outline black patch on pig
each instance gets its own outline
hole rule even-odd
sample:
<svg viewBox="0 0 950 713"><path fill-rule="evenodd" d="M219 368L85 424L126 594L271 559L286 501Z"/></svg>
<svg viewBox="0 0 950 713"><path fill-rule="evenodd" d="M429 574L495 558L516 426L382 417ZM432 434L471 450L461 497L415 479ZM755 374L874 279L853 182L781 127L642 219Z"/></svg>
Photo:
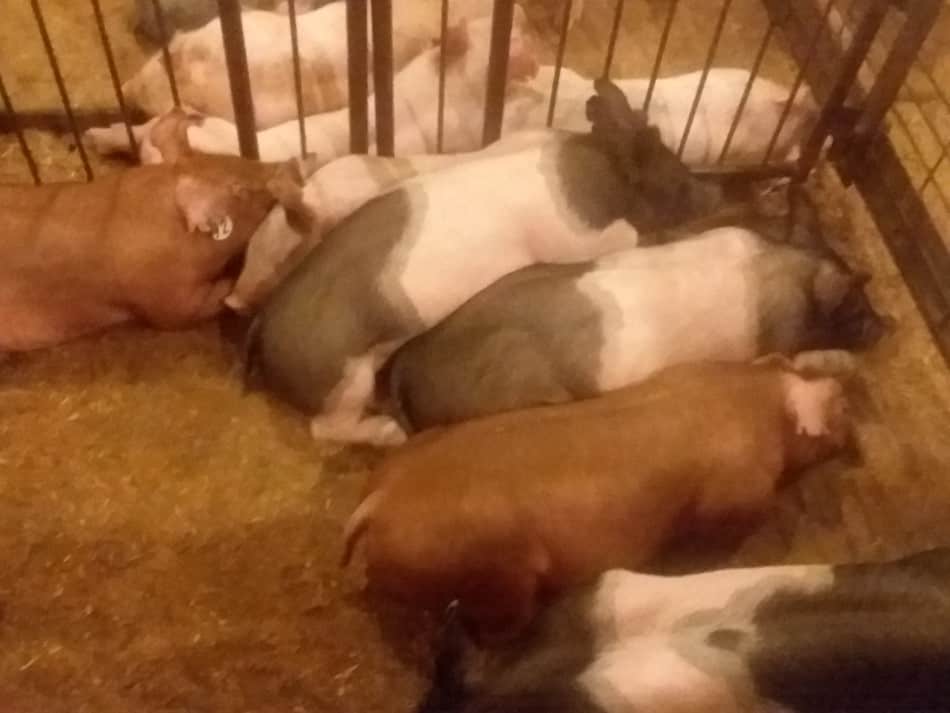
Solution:
<svg viewBox="0 0 950 713"><path fill-rule="evenodd" d="M421 214L424 208L411 205L424 199L421 193L411 195L402 188L374 199L343 221L317 245L272 294L261 311L255 330L256 344L249 350L255 354L262 379L283 397L298 407L314 412L322 409L326 397L341 380L346 360L364 354L376 345L391 340L403 339L420 330L423 322L394 280L385 278L399 273L393 254L394 249L412 242L412 216Z"/></svg>
<svg viewBox="0 0 950 713"><path fill-rule="evenodd" d="M714 630L707 635L706 642L710 646L732 652L737 651L743 640L743 634L740 630L723 628Z"/></svg>
<svg viewBox="0 0 950 713"><path fill-rule="evenodd" d="M927 552L890 563L834 566L834 582L829 588L814 594L779 592L763 602L755 612L756 644L747 658L751 676L760 695L802 713L931 713L950 711L950 548Z"/></svg>
<svg viewBox="0 0 950 713"><path fill-rule="evenodd" d="M586 224L596 229L603 229L616 219L625 219L643 233L677 224L714 210L722 200L713 186L693 177L672 152L656 139L658 145L638 156L616 156L593 137L580 135L551 144L542 157L543 162L553 164L557 185L551 187L552 196L563 195L568 209L575 214ZM625 161L636 163L640 178L633 182L621 164Z"/></svg>
<svg viewBox="0 0 950 713"><path fill-rule="evenodd" d="M417 712L425 713L603 713L576 680L595 658L594 636L589 623L589 616L597 586L561 598L534 621L520 637L504 646L473 655L474 645L464 640L458 629L446 628L437 657L433 685Z"/></svg>
<svg viewBox="0 0 950 713"><path fill-rule="evenodd" d="M439 325L411 340L395 353L381 376L381 383L395 417L406 430L419 430L440 424L454 423L513 409L564 402L596 395L605 335L604 308L578 289L577 282L595 263L532 265L505 276L465 303Z"/></svg>

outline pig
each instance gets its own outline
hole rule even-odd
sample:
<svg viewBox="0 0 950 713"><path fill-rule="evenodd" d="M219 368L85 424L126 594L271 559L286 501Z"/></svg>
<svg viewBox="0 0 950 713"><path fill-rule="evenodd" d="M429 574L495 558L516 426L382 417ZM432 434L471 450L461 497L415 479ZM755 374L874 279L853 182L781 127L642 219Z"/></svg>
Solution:
<svg viewBox="0 0 950 713"><path fill-rule="evenodd" d="M287 18L273 12L245 11L242 17L257 129L265 129L297 117L297 108L292 82L292 50ZM305 115L335 110L347 106L347 55L346 4L338 2L298 15L297 22ZM215 18L199 29L176 34L168 44L182 105L201 113L234 121L234 115L219 19ZM393 68L400 68L426 48L439 36L439 14L437 5L407 0L393 7ZM156 53L122 87L125 96L131 105L152 116L162 115L174 107L161 53Z"/></svg>
<svg viewBox="0 0 950 713"><path fill-rule="evenodd" d="M613 567L643 567L674 539L740 531L765 514L783 477L830 457L848 446L852 437L843 385L830 376L805 377L778 357L758 363L696 362L669 367L640 383L589 400L508 412L421 434L387 457L372 474L367 494L345 526L344 565L362 539L367 579L374 589L424 607L440 608L457 599L462 618L485 640L500 640L516 633L531 621L540 601Z"/></svg>
<svg viewBox="0 0 950 713"><path fill-rule="evenodd" d="M665 713L672 711L739 713L850 711L865 713L950 711L950 602L950 548L934 548L892 560L846 564L783 565L719 570L673 577L655 576L618 569L601 573L596 580L557 599L522 637L491 651L480 650L466 633L454 607L447 616L436 661L435 680L417 713L484 713L488 711L530 711L534 713Z"/></svg>
<svg viewBox="0 0 950 713"><path fill-rule="evenodd" d="M744 69L713 67L710 71L681 157L689 166L708 166L717 163L750 78L750 72ZM790 96L790 89L758 75L753 82L725 160L732 165L759 164L762 160ZM694 72L657 79L648 112L649 119L659 127L664 143L678 151L702 72ZM787 117L770 157L776 161L791 161L797 159L800 144L817 120L817 106L807 88L800 88L795 95ZM590 80L567 68L563 68L560 76L554 126L580 131L585 124L584 103L589 92ZM614 79L633 107L643 107L649 85L649 78ZM539 91L549 91L556 68L546 65L541 67L532 83ZM531 122L541 121L537 115Z"/></svg>
<svg viewBox="0 0 950 713"><path fill-rule="evenodd" d="M639 233L712 209L722 197L716 187L695 178L662 143L642 115L631 111L617 89L604 79L596 84L598 94L589 100L593 129L588 135L551 132L549 140L526 149L470 161L406 181L397 189L370 201L329 232L269 297L250 326L245 353L246 370L294 405L314 415L310 430L315 439L389 446L403 441L406 435L390 416L365 414L374 394L375 372L399 345L435 324L497 278L534 262L569 262L587 259L638 243Z"/></svg>
<svg viewBox="0 0 950 713"><path fill-rule="evenodd" d="M744 361L767 353L871 347L884 333L884 321L872 308L862 288L869 275L852 273L844 263L810 250L771 243L750 230L726 226L680 242L621 251L583 264L530 266L506 276L471 299L444 321L400 347L382 371L380 384L399 423L408 432L471 419L502 411L587 398L637 382L664 367L683 362L710 359Z"/></svg>
<svg viewBox="0 0 950 713"><path fill-rule="evenodd" d="M520 131L508 135L480 151L455 154L423 154L398 158L364 155L351 155L332 161L315 172L302 189L292 184L285 184L288 194L280 196L280 203L257 229L249 242L241 272L225 302L235 313L246 314L253 312L273 289L308 253L326 233L367 201L392 189L406 179L478 158L503 154L543 141L547 131Z"/></svg>
<svg viewBox="0 0 950 713"><path fill-rule="evenodd" d="M297 160L284 164L265 164L236 158L182 155L174 164L138 167L110 174L89 183L60 183L38 186L0 185L0 303L0 351L25 351L53 346L125 322L138 321L163 329L185 328L219 313L234 280L226 274L232 262L240 258L253 231L276 203L277 185L290 181L301 185L305 174Z"/></svg>
<svg viewBox="0 0 950 713"><path fill-rule="evenodd" d="M470 21L463 19L447 30L444 46L446 58L446 87L444 132L442 150L448 153L474 151L481 147L483 107L491 25L490 17ZM395 153L402 156L438 152L438 78L441 48L436 46L420 54L394 76ZM522 83L538 71L533 45L525 30L525 13L516 5L514 29L510 40L508 125L516 125L537 102L538 92ZM314 153L322 164L349 153L349 109L342 109L306 117L305 124L308 150ZM225 118L201 117L187 132L192 149L206 153L239 155L239 144L236 126ZM261 159L271 161L288 160L300 151L298 120L294 119L257 133ZM130 150L124 124L114 124L108 127L90 129L87 133L98 152L104 154ZM148 139L151 124L135 127L142 162L161 161L161 156L153 150ZM369 126L371 138L375 133L374 96L369 99Z"/></svg>

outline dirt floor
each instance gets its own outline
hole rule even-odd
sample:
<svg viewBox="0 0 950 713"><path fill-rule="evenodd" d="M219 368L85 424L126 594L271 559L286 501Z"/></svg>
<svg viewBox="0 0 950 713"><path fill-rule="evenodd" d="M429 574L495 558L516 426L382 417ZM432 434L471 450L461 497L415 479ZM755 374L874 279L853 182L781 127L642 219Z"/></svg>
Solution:
<svg viewBox="0 0 950 713"><path fill-rule="evenodd" d="M62 347L0 361L0 563L0 713L241 712L361 713L410 711L422 691L428 671L431 624L424 616L363 595L359 566L345 573L337 567L341 529L376 453L314 444L300 415L259 393L243 394L235 371L236 355L213 324L191 332L165 334L132 327ZM812 182L829 238L853 263L874 273L870 289L875 304L899 320L899 330L864 357L855 396L865 465L831 464L810 473L781 496L775 515L734 554L713 564L838 561L890 556L950 540L950 376L858 196L840 186L832 172L823 169ZM78 101L109 101L110 89L101 58L83 2L44 0L43 6ZM51 80L25 39L34 31L25 1L0 26L0 70L19 107L39 108L57 99ZM618 76L648 73L667 3L629 1L614 68ZM663 73L699 68L713 27L716 3L683 0ZM601 68L612 1L591 0L568 46L568 65L593 74ZM735 0L717 64L750 64L765 17L756 0ZM78 163L55 137L30 135L47 179L81 176ZM128 0L103 0L123 70L130 72L143 53L127 33ZM12 137L0 137L0 180L29 180ZM787 80L792 66L778 48L767 57L764 74ZM557 12L536 1L529 14L550 40Z"/></svg>

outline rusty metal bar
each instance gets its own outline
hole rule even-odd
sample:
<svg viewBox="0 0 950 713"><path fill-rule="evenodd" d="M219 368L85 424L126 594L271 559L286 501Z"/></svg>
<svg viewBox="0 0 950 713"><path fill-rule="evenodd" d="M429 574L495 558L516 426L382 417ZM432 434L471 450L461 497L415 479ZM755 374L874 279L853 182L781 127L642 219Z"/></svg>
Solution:
<svg viewBox="0 0 950 713"><path fill-rule="evenodd" d="M878 72L877 78L866 99L864 109L855 127L855 134L858 139L869 136L877 130L887 111L892 106L905 79L914 62L919 50L931 30L943 4L943 0L917 0L913 12L909 14L899 34L895 39L884 65Z"/></svg>
<svg viewBox="0 0 950 713"><path fill-rule="evenodd" d="M788 99L781 113L775 129L771 137L762 160L762 164L767 164L774 149L781 132L785 125L798 92L805 78L807 72L816 53L822 34L814 29L804 58L801 62L796 77L790 90ZM826 23L831 10L834 6L834 0L828 0L822 15L821 22Z"/></svg>
<svg viewBox="0 0 950 713"><path fill-rule="evenodd" d="M624 8L625 0L617 0L614 13L613 21L609 38L602 76L605 78L609 78L613 60Z"/></svg>
<svg viewBox="0 0 950 713"><path fill-rule="evenodd" d="M487 75L485 108L483 130L483 147L500 138L504 111L504 104L509 57L509 48L513 22L514 0L494 0L490 52Z"/></svg>
<svg viewBox="0 0 950 713"><path fill-rule="evenodd" d="M254 106L252 97L239 0L217 0L218 4L223 42L241 155L245 158L257 160L259 157Z"/></svg>
<svg viewBox="0 0 950 713"><path fill-rule="evenodd" d="M749 80L745 87L719 156L717 160L717 164L723 163L730 147L755 81L759 73L766 53L778 24L771 17L750 71ZM790 19L792 12L790 4L786 10L783 24Z"/></svg>
<svg viewBox="0 0 950 713"><path fill-rule="evenodd" d="M573 0L564 0L564 6L557 50L556 59L549 104L546 121L546 126L551 127L553 120L561 71L562 69L566 47L569 23Z"/></svg>
<svg viewBox="0 0 950 713"><path fill-rule="evenodd" d="M349 124L350 136L350 149L353 154L368 153L368 59L367 0L346 0L348 67Z"/></svg>
<svg viewBox="0 0 950 713"><path fill-rule="evenodd" d="M392 156L394 152L394 104L393 71L392 6L391 0L371 0L373 47L374 102L376 121L376 140L377 154L383 156Z"/></svg>
<svg viewBox="0 0 950 713"><path fill-rule="evenodd" d="M436 151L441 154L443 150L445 97L447 57L445 50L445 42L448 29L448 21L449 13L448 0L441 0L440 37L439 70L437 115L437 132Z"/></svg>
<svg viewBox="0 0 950 713"><path fill-rule="evenodd" d="M717 22L698 84L677 152L677 157L681 158L687 142L689 134L697 112L713 60L720 41L725 21L733 0L724 0Z"/></svg>
<svg viewBox="0 0 950 713"><path fill-rule="evenodd" d="M115 62L110 41L106 30L99 0L91 0L97 27L114 89L129 143L134 155L138 155L138 147L132 129L132 124L129 113L121 87L121 83Z"/></svg>
<svg viewBox="0 0 950 713"><path fill-rule="evenodd" d="M300 148L301 157L305 156L307 152L307 141L304 118L304 108L302 94L302 81L300 63L296 10L296 0L288 0L288 7L291 43L295 98L297 110Z"/></svg>
<svg viewBox="0 0 950 713"><path fill-rule="evenodd" d="M843 59L830 93L822 106L816 123L802 148L799 163L799 178L804 179L817 160L825 140L830 133L831 125L837 113L841 110L856 79L870 47L882 24L887 11L887 0L871 0L870 5L859 25L858 29Z"/></svg>
<svg viewBox="0 0 950 713"><path fill-rule="evenodd" d="M3 102L5 110L9 116L12 127L15 133L22 153L27 164L32 178L35 185L39 185L42 183L35 160L30 150L24 134L20 125L17 119L17 115L3 81L2 76L0 76L0 98Z"/></svg>
<svg viewBox="0 0 950 713"><path fill-rule="evenodd" d="M41 37L67 117L83 166L87 178L90 182L94 176L75 118L69 97L49 35L42 11L37 0L31 0L31 4Z"/></svg>
<svg viewBox="0 0 950 713"><path fill-rule="evenodd" d="M782 177L790 177L794 175L798 165L792 162L783 162L764 165L734 164L722 164L702 165L690 167L690 173L697 176L709 176L728 177L739 176L752 180L758 180Z"/></svg>
<svg viewBox="0 0 950 713"><path fill-rule="evenodd" d="M168 43L169 37L167 32L163 9L159 0L151 0L156 20L156 24L161 38L161 50L163 59L163 63L169 83L170 89L175 107L180 107L181 105L179 93L173 65L168 47Z"/></svg>
<svg viewBox="0 0 950 713"><path fill-rule="evenodd" d="M653 67L651 71L647 92L643 104L643 111L648 112L654 91L656 82L668 41L679 0L672 0L669 6L668 12L660 40Z"/></svg>

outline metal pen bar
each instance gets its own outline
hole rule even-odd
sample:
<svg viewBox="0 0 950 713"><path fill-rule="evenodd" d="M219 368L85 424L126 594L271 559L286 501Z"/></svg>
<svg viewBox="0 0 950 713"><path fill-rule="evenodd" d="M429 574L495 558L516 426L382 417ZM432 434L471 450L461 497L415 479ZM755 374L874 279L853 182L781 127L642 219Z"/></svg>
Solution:
<svg viewBox="0 0 950 713"><path fill-rule="evenodd" d="M448 0L441 0L440 37L439 70L437 117L437 134L436 149L437 153L442 153L443 149L446 76L447 56L445 50L445 44L448 27Z"/></svg>
<svg viewBox="0 0 950 713"><path fill-rule="evenodd" d="M677 157L681 158L685 148L701 99L712 63L719 44L727 15L733 0L724 0L713 35L697 88L684 129L677 152Z"/></svg>
<svg viewBox="0 0 950 713"><path fill-rule="evenodd" d="M255 160L259 158L256 129L256 124L242 24L240 0L217 0L219 11L223 43L241 155L246 158Z"/></svg>
<svg viewBox="0 0 950 713"><path fill-rule="evenodd" d="M650 77L647 91L643 105L643 111L648 112L654 91L656 82L671 30L679 0L673 0L670 4L668 12L660 40L656 56Z"/></svg>
<svg viewBox="0 0 950 713"><path fill-rule="evenodd" d="M302 82L299 51L296 9L296 0L288 0L288 7L293 69L295 98L296 102L301 156L305 156L307 152L307 142L304 118L304 108L302 94Z"/></svg>
<svg viewBox="0 0 950 713"><path fill-rule="evenodd" d="M815 29L804 58L801 62L787 100L780 115L778 122L771 136L761 163L767 164L775 147L779 136L786 123L798 92L804 80L807 71L814 57L822 34ZM821 23L826 23L834 4L834 0L828 0L822 15Z"/></svg>
<svg viewBox="0 0 950 713"><path fill-rule="evenodd" d="M799 178L803 179L815 164L826 138L829 134L833 120L844 104L872 43L882 24L887 11L887 0L872 0L870 6L860 24L852 42L844 57L835 82L819 113L818 118L809 136L803 145L799 162Z"/></svg>
<svg viewBox="0 0 950 713"><path fill-rule="evenodd" d="M607 51L604 64L604 69L602 75L605 78L609 78L611 70L617 41L624 8L625 0L617 0L615 8L612 27L609 37Z"/></svg>
<svg viewBox="0 0 950 713"><path fill-rule="evenodd" d="M138 155L138 148L128 110L121 87L121 83L101 9L100 0L91 0L97 27L114 89L122 118L133 154Z"/></svg>
<svg viewBox="0 0 950 713"><path fill-rule="evenodd" d="M179 93L173 65L168 47L169 36L167 32L163 9L159 0L151 0L156 20L156 24L161 38L161 50L163 58L163 63L175 107L180 107L181 105Z"/></svg>
<svg viewBox="0 0 950 713"><path fill-rule="evenodd" d="M394 156L394 104L393 71L392 8L391 0L371 0L373 45L374 103L376 120L376 138L377 154L383 156Z"/></svg>
<svg viewBox="0 0 950 713"><path fill-rule="evenodd" d="M39 185L42 183L35 160L30 150L24 134L20 125L10 97L3 81L2 76L0 76L0 98L3 102L5 110L9 116L14 132L16 135L21 151L27 164L32 178L35 185Z"/></svg>
<svg viewBox="0 0 950 713"><path fill-rule="evenodd" d="M920 48L934 25L943 4L942 0L918 0L895 40L885 62L877 74L877 78L866 99L864 109L855 127L856 136L866 137L877 130L887 111L894 103Z"/></svg>
<svg viewBox="0 0 950 713"><path fill-rule="evenodd" d="M43 43L67 117L83 166L87 178L90 182L94 176L76 121L62 74L50 39L45 21L38 0L31 0L32 8Z"/></svg>
<svg viewBox="0 0 950 713"><path fill-rule="evenodd" d="M509 57L509 46L513 23L514 0L495 0L493 9L490 52L487 76L485 110L483 129L483 147L500 138L504 109L504 103Z"/></svg>
<svg viewBox="0 0 950 713"><path fill-rule="evenodd" d="M719 156L716 164L722 164L727 155L753 86L761 67L765 55L776 27L775 23L769 22L751 69L749 79L745 86Z"/></svg>
<svg viewBox="0 0 950 713"><path fill-rule="evenodd" d="M546 121L548 127L552 126L557 97L559 82L565 54L569 23L573 0L564 0L564 6L556 57L555 69L552 82L551 94L549 104Z"/></svg>
<svg viewBox="0 0 950 713"><path fill-rule="evenodd" d="M349 122L350 138L350 149L352 153L363 154L368 153L368 59L367 0L346 0L348 71Z"/></svg>

